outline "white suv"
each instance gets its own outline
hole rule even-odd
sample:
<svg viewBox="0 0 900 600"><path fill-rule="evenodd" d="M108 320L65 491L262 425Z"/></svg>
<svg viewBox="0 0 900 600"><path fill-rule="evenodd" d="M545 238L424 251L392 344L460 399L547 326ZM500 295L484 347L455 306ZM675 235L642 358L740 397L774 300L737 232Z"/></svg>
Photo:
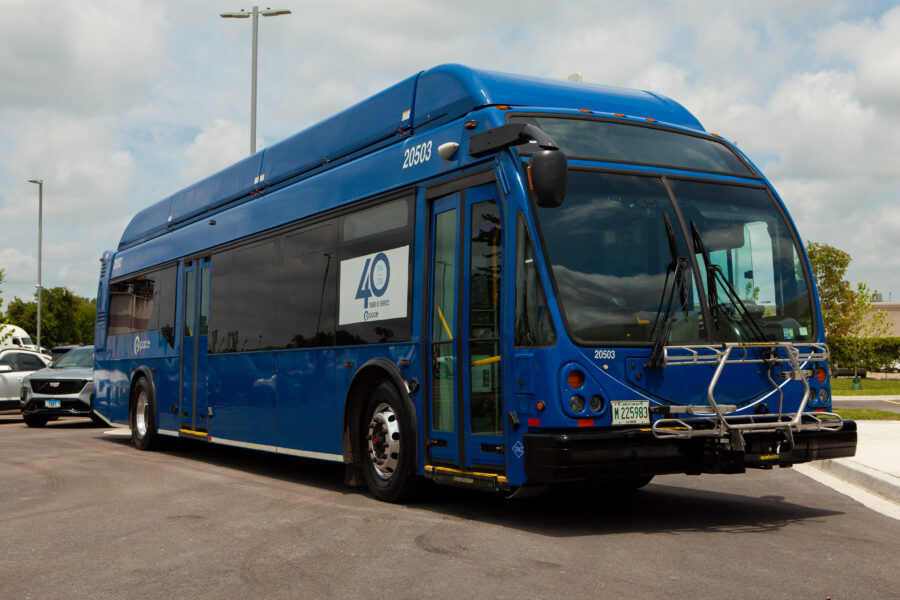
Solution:
<svg viewBox="0 0 900 600"><path fill-rule="evenodd" d="M0 350L0 410L19 409L22 384L25 377L35 371L45 368L51 361L50 357L34 351L17 348L5 348Z"/></svg>

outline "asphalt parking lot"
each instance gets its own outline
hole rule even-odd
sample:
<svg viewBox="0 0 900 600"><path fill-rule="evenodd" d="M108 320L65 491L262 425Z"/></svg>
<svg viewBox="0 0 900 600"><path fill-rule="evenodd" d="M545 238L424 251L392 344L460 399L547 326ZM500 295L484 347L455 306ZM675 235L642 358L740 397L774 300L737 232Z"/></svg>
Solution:
<svg viewBox="0 0 900 600"><path fill-rule="evenodd" d="M0 564L0 598L355 598L368 596L403 598L570 598L887 598L895 594L898 582L895 561L872 558L900 556L900 523L876 513L791 469L749 473L742 476L660 477L637 494L610 497L597 493L560 493L518 501L462 490L439 488L425 502L403 506L379 503L362 491L344 485L341 465L178 440L159 452L138 452L124 435L112 435L83 419L55 422L42 429L29 429L15 416L0 418L0 534L5 554Z"/></svg>

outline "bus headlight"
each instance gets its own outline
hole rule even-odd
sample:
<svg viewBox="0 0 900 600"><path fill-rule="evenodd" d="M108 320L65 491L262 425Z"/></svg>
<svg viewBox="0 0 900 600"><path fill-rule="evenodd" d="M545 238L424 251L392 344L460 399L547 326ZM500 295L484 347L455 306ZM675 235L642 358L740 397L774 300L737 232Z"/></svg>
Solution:
<svg viewBox="0 0 900 600"><path fill-rule="evenodd" d="M575 413L579 413L583 411L585 406L585 401L583 397L577 394L570 397L569 402L570 409Z"/></svg>
<svg viewBox="0 0 900 600"><path fill-rule="evenodd" d="M590 397L589 401L589 405L592 412L599 413L603 411L604 406L604 402L603 398L599 395L595 394Z"/></svg>
<svg viewBox="0 0 900 600"><path fill-rule="evenodd" d="M819 403L825 405L830 401L830 396L829 391L825 386L819 390L818 397Z"/></svg>

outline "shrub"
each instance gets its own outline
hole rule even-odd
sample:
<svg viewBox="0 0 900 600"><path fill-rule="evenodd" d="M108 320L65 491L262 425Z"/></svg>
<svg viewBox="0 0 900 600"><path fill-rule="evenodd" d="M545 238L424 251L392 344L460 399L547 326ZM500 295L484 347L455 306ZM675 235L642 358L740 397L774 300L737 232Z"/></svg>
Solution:
<svg viewBox="0 0 900 600"><path fill-rule="evenodd" d="M891 369L896 363L900 363L900 337L879 337L871 340L871 344L868 350L860 359L860 370L882 371ZM851 374L853 367L853 339L849 337L841 337L828 340L831 357L832 368L849 369Z"/></svg>

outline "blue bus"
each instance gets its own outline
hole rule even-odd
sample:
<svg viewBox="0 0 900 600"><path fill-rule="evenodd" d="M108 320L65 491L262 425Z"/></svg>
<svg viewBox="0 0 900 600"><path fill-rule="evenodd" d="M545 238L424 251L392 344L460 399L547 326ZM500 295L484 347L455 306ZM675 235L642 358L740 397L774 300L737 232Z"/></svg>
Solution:
<svg viewBox="0 0 900 600"><path fill-rule="evenodd" d="M134 446L146 451L168 436L345 463L347 484L365 485L377 499L398 502L409 498L425 480L521 496L558 484L585 483L637 488L659 473L738 473L855 454L856 425L831 413L828 350L808 259L787 210L765 177L736 147L705 128L680 104L654 93L484 71L451 64L428 69L144 209L127 225L117 249L104 253L97 302L94 412L112 424L130 427Z"/></svg>

